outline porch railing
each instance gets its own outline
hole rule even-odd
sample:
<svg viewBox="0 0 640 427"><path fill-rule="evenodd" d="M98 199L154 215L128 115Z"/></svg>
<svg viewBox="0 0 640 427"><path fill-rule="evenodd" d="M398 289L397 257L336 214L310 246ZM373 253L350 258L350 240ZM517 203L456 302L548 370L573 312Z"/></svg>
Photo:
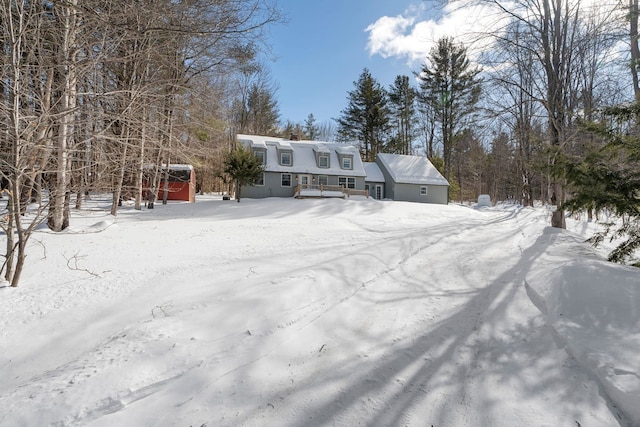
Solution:
<svg viewBox="0 0 640 427"><path fill-rule="evenodd" d="M368 198L369 194L367 190L360 190L347 188L343 186L330 185L326 185L304 184L297 184L294 189L294 193L295 197L300 197L302 190L314 190L318 191L318 197L336 197L335 194L337 193L341 193L342 197L359 196L364 196Z"/></svg>

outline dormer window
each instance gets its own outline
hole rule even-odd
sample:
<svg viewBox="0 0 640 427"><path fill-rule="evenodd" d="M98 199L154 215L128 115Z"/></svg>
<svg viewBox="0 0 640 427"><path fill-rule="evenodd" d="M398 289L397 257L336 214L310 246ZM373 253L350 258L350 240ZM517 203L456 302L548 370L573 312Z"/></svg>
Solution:
<svg viewBox="0 0 640 427"><path fill-rule="evenodd" d="M263 150L254 150L253 152L254 156L258 158L263 165L266 164L265 159L266 158L265 153Z"/></svg>
<svg viewBox="0 0 640 427"><path fill-rule="evenodd" d="M320 154L318 157L318 167L321 168L329 168L329 155L327 154Z"/></svg>
<svg viewBox="0 0 640 427"><path fill-rule="evenodd" d="M283 166L292 166L292 153L290 152L281 152L280 155L280 164Z"/></svg>
<svg viewBox="0 0 640 427"><path fill-rule="evenodd" d="M352 161L352 157L348 156L344 156L343 158L342 156L342 169L344 169L351 170L353 167Z"/></svg>

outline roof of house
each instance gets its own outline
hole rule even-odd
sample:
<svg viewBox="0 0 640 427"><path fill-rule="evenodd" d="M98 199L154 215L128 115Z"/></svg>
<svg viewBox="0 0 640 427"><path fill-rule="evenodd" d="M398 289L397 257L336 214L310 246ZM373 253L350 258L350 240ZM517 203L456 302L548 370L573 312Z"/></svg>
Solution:
<svg viewBox="0 0 640 427"><path fill-rule="evenodd" d="M250 148L260 148L266 150L266 157L265 172L286 172L302 174L353 176L360 176L364 177L366 173L357 148L351 145L318 141L292 141L287 139L253 135L237 134L237 140ZM293 159L292 166L280 165L278 150L293 150ZM319 168L316 159L316 153L329 154L329 168ZM342 169L339 155L353 155L352 169Z"/></svg>
<svg viewBox="0 0 640 427"><path fill-rule="evenodd" d="M379 153L378 158L396 183L426 185L434 185L449 186L448 182L426 157L393 154Z"/></svg>
<svg viewBox="0 0 640 427"><path fill-rule="evenodd" d="M365 181L370 182L384 182L385 180L384 176L378 165L374 162L364 162L364 166L366 174Z"/></svg>

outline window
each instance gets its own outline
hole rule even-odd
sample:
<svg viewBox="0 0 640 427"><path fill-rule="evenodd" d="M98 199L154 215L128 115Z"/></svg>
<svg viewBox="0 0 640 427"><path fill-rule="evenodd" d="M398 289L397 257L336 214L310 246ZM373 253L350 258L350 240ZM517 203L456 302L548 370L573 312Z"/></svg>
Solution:
<svg viewBox="0 0 640 427"><path fill-rule="evenodd" d="M284 187L291 187L291 181L292 183L291 174L286 173L282 173L284 174L281 174L281 186Z"/></svg>
<svg viewBox="0 0 640 427"><path fill-rule="evenodd" d="M329 168L329 156L325 154L321 154L318 158L318 167L321 168Z"/></svg>
<svg viewBox="0 0 640 427"><path fill-rule="evenodd" d="M326 175L319 175L318 178L318 184L321 185L328 185L328 176Z"/></svg>
<svg viewBox="0 0 640 427"><path fill-rule="evenodd" d="M420 189L420 195L425 196L427 196L428 192L428 188L425 186L421 186Z"/></svg>
<svg viewBox="0 0 640 427"><path fill-rule="evenodd" d="M255 150L253 153L255 157L257 157L264 166L265 163L265 152L261 150Z"/></svg>
<svg viewBox="0 0 640 427"><path fill-rule="evenodd" d="M257 179L256 180L254 183L255 186L264 186L265 174L263 173L261 173L260 177Z"/></svg>
<svg viewBox="0 0 640 427"><path fill-rule="evenodd" d="M355 177L339 177L338 179L339 185L345 188L354 189L355 189Z"/></svg>
<svg viewBox="0 0 640 427"><path fill-rule="evenodd" d="M351 170L352 168L352 157L343 157L342 160L342 168L345 169Z"/></svg>
<svg viewBox="0 0 640 427"><path fill-rule="evenodd" d="M292 164L292 153L288 152L284 152L280 153L280 164L284 166L291 166Z"/></svg>

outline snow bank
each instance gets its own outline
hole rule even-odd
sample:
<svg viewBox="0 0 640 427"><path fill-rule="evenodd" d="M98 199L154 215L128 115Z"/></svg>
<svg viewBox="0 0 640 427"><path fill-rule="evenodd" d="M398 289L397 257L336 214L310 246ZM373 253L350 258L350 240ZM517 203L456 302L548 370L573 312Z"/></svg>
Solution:
<svg viewBox="0 0 640 427"><path fill-rule="evenodd" d="M637 351L640 345L640 270L607 262L584 243L581 238L567 232L547 228L536 243L548 247L533 264L525 280L527 291L534 304L548 317L548 322L554 330L561 345L587 370L592 373L610 398L634 425L640 425L640 369Z"/></svg>

